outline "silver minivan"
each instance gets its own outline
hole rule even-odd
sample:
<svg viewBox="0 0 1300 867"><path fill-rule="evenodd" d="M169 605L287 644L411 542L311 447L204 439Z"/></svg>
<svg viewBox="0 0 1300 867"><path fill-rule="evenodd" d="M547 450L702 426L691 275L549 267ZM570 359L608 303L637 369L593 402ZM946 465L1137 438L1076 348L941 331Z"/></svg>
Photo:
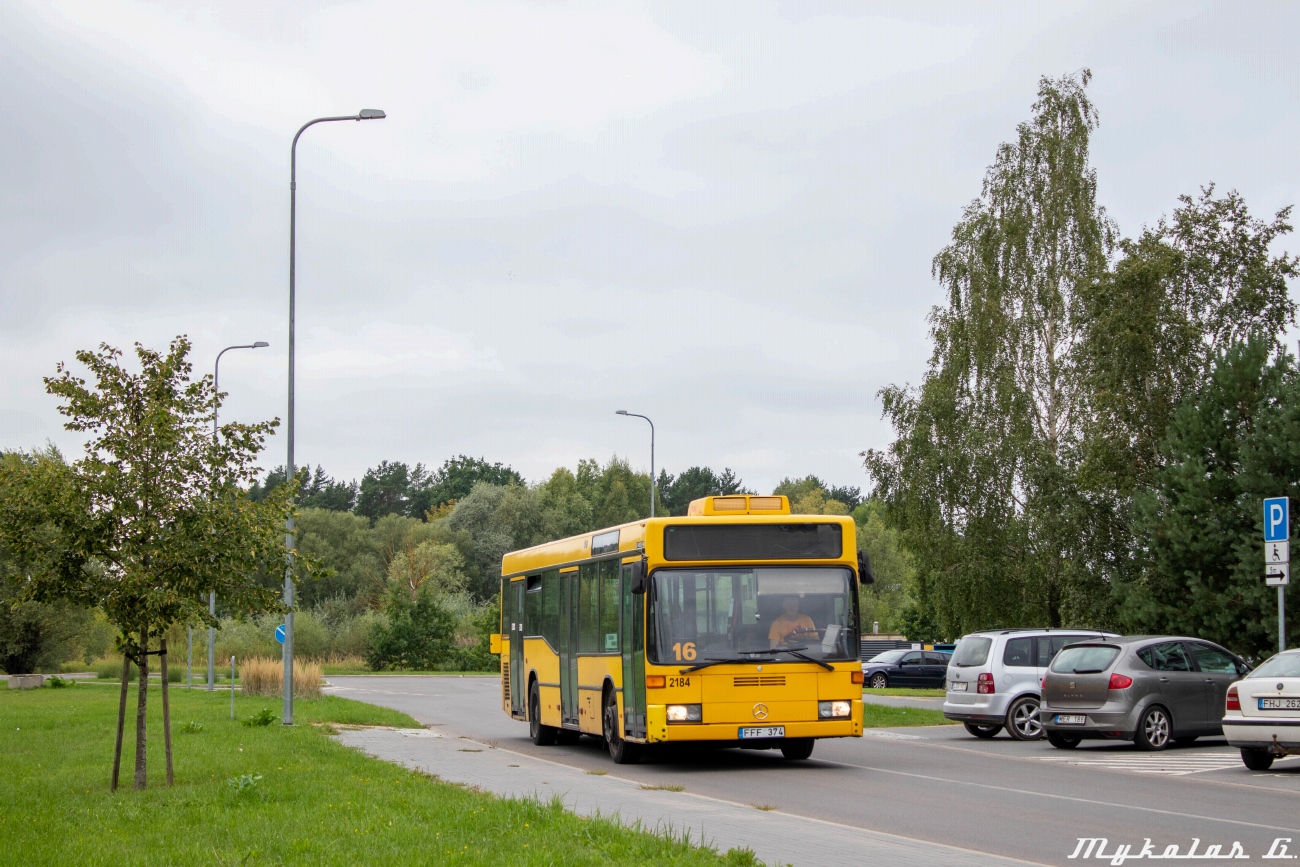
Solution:
<svg viewBox="0 0 1300 867"><path fill-rule="evenodd" d="M1039 628L994 630L972 633L963 637L957 645L948 666L943 709L946 718L962 722L969 733L979 738L991 738L1004 728L1011 737L1020 740L1037 740L1043 736L1043 728L1039 719L1040 683L1053 657L1067 644L1115 635L1095 630Z"/></svg>

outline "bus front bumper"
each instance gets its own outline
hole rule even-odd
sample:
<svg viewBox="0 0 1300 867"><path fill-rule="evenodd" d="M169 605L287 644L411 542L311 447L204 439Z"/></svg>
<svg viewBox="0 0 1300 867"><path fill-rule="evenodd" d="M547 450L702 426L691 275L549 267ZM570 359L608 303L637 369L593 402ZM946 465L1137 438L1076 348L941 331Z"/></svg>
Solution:
<svg viewBox="0 0 1300 867"><path fill-rule="evenodd" d="M741 729L779 726L784 728L784 739L807 738L861 737L863 729L863 706L861 700L854 700L849 718L833 720L768 720L747 722L705 723L667 723L665 705L647 705L647 730L649 742L733 742L743 746L747 743L741 736ZM764 738L751 741L757 747L779 747L781 738Z"/></svg>

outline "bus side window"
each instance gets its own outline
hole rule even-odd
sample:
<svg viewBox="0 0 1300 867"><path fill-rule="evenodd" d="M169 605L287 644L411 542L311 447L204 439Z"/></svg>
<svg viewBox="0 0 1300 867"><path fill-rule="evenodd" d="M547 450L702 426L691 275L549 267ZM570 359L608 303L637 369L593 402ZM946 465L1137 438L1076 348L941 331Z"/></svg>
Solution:
<svg viewBox="0 0 1300 867"><path fill-rule="evenodd" d="M590 563L580 566L579 587L579 653L599 653L601 649L598 637L598 627L599 587L596 564Z"/></svg>

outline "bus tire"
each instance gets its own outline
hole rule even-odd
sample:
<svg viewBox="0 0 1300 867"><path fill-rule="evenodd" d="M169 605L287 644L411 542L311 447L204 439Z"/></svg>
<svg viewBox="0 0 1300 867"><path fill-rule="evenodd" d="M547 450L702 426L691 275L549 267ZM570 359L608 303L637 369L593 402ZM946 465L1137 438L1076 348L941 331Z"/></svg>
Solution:
<svg viewBox="0 0 1300 867"><path fill-rule="evenodd" d="M806 760L811 756L814 746L814 739L810 738L794 738L788 740L782 744L780 748L783 755L787 760Z"/></svg>
<svg viewBox="0 0 1300 867"><path fill-rule="evenodd" d="M556 741L556 728L542 724L541 720L539 688L536 680L532 680L529 688L528 711L531 738L534 745L545 746L553 745Z"/></svg>
<svg viewBox="0 0 1300 867"><path fill-rule="evenodd" d="M612 689L606 689L603 703L602 724L606 745L610 755L615 764L637 764L640 759L640 745L626 741L619 733L620 729L618 717L617 698Z"/></svg>

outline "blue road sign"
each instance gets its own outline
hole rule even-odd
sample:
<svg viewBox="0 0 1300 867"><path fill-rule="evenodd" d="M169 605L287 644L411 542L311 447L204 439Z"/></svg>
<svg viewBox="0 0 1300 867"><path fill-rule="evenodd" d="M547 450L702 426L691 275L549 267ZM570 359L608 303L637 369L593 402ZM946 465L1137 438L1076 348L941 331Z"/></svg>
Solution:
<svg viewBox="0 0 1300 867"><path fill-rule="evenodd" d="M1264 534L1266 542L1277 542L1289 540L1289 497L1276 497L1264 499Z"/></svg>
<svg viewBox="0 0 1300 867"><path fill-rule="evenodd" d="M277 641L282 644L285 642L285 624L280 624L275 631L275 637Z"/></svg>

